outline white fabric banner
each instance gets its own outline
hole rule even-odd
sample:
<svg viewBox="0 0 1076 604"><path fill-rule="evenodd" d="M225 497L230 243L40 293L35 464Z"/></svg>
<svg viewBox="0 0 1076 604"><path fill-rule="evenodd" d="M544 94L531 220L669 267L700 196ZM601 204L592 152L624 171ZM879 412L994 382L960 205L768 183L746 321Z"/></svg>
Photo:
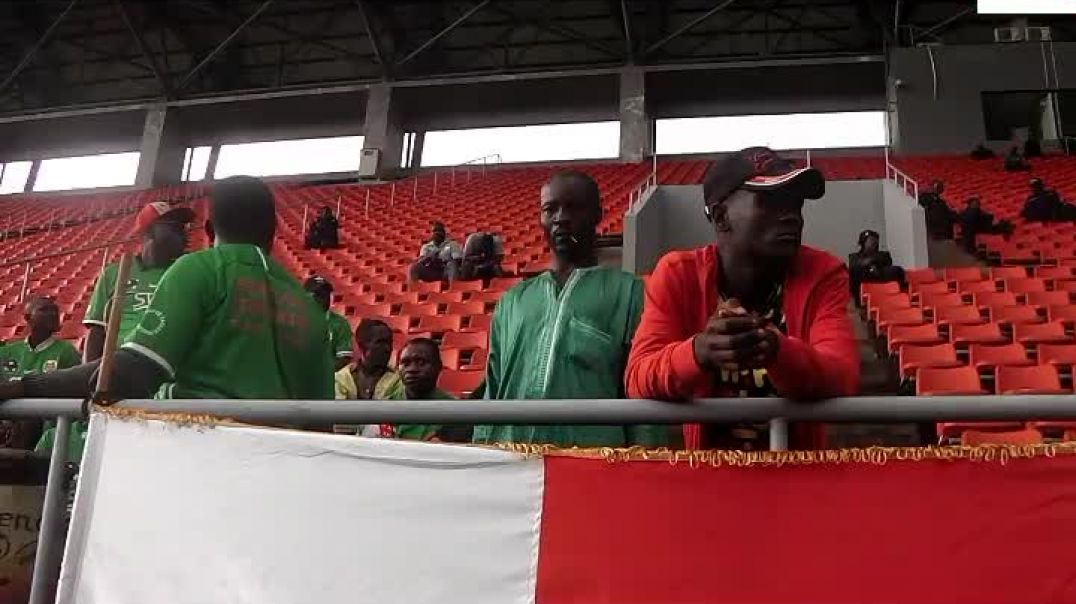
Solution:
<svg viewBox="0 0 1076 604"><path fill-rule="evenodd" d="M162 421L127 420L98 414L93 417L66 550L58 600L60 604L355 603L527 603L534 602L543 483L543 461L495 450L244 427L182 427Z"/></svg>

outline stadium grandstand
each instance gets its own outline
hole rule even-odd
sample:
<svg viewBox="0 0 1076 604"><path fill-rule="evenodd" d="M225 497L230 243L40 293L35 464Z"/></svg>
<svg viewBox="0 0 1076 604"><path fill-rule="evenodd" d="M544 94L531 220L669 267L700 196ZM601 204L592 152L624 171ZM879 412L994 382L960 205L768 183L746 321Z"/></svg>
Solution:
<svg viewBox="0 0 1076 604"><path fill-rule="evenodd" d="M0 604L7 602L409 602L1076 602L1067 551L1076 467L1076 44L1076 10L1019 2L919 0L42 0L0 2L0 401Z"/></svg>

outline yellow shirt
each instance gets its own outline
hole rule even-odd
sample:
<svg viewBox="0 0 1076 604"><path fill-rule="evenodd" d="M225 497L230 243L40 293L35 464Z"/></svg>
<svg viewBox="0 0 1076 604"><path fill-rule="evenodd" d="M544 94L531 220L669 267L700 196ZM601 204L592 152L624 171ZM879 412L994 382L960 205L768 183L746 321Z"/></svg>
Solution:
<svg viewBox="0 0 1076 604"><path fill-rule="evenodd" d="M355 368L354 364L350 364L335 373L335 399L340 400L354 400L359 398L357 385L352 374ZM373 400L386 400L386 394L400 382L399 374L389 368L381 377L375 386Z"/></svg>

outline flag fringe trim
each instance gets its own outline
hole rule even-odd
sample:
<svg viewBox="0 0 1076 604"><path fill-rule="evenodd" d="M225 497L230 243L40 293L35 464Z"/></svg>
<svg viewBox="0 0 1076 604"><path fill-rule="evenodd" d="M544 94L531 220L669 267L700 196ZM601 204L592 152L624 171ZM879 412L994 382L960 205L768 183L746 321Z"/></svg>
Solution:
<svg viewBox="0 0 1076 604"><path fill-rule="evenodd" d="M609 463L648 461L666 462L672 465L685 464L691 467L773 467L830 464L834 465L855 464L884 465L891 462L946 461L967 461L1005 464L1012 460L1076 454L1076 441L1027 445L988 444L972 446L890 447L877 447L798 451L681 450L674 450L663 448L649 450L642 447L614 448L610 447L588 448L563 448L551 445L540 445L516 443L499 443L494 447L530 457L554 456L604 460Z"/></svg>

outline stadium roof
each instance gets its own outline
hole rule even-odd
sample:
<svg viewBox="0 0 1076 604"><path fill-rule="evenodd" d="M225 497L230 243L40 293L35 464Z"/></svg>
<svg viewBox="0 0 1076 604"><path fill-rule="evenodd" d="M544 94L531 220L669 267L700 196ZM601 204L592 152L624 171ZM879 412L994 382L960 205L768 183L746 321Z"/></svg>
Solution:
<svg viewBox="0 0 1076 604"><path fill-rule="evenodd" d="M993 27L1008 24L1011 18L975 16L971 0L256 0L20 0L0 3L0 113L22 113L65 107L376 82L617 67L630 64L650 66L768 60L880 57L888 44L993 42ZM1054 19L1054 39L1074 38L1069 22Z"/></svg>

